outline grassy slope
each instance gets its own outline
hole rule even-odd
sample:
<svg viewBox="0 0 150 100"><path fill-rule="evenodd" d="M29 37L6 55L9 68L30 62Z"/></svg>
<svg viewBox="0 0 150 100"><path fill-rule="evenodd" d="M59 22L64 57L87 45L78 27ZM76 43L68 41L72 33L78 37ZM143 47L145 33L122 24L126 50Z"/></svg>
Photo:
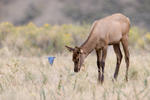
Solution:
<svg viewBox="0 0 150 100"><path fill-rule="evenodd" d="M127 84L124 80L125 70L125 63L123 58L119 74L118 81L114 83L112 81L112 77L114 73L115 67L116 62L115 55L110 49L108 53L105 70L105 81L103 85L97 84L97 76L96 55L89 55L85 62L85 68L78 73L76 75L73 71L73 64L71 60L71 54L65 53L60 55L56 55L56 59L54 65L50 66L48 62L46 57L19 57L11 56L11 53L5 52L5 56L0 57L0 100L118 100L149 100L150 98L150 54L146 52L140 53L131 52L131 60L129 74L129 81Z"/></svg>

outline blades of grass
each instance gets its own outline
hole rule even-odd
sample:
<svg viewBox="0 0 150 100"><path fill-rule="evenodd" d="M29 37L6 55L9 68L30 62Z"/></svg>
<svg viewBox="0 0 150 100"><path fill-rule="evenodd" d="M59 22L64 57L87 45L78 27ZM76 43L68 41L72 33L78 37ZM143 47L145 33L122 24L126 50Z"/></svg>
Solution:
<svg viewBox="0 0 150 100"><path fill-rule="evenodd" d="M73 85L73 90L75 90L77 81L77 79L75 79L74 86Z"/></svg>
<svg viewBox="0 0 150 100"><path fill-rule="evenodd" d="M136 100L140 100L137 93L135 86L133 84L133 89L135 96Z"/></svg>
<svg viewBox="0 0 150 100"><path fill-rule="evenodd" d="M118 91L125 97L128 98L128 96L121 90Z"/></svg>
<svg viewBox="0 0 150 100"><path fill-rule="evenodd" d="M54 93L51 91L52 100L57 100Z"/></svg>
<svg viewBox="0 0 150 100"><path fill-rule="evenodd" d="M62 83L61 76L60 74L60 79L58 85L58 90L60 90L62 86Z"/></svg>
<svg viewBox="0 0 150 100"><path fill-rule="evenodd" d="M46 100L46 97L44 89L42 87L40 94L40 96L41 100Z"/></svg>
<svg viewBox="0 0 150 100"><path fill-rule="evenodd" d="M143 93L146 89L148 85L147 80L146 78L144 81L144 88L137 94L139 95Z"/></svg>
<svg viewBox="0 0 150 100"><path fill-rule="evenodd" d="M118 90L117 95L117 100L121 100L120 97L120 92Z"/></svg>
<svg viewBox="0 0 150 100"><path fill-rule="evenodd" d="M107 91L108 90L104 89L103 98L103 100L108 100L106 99L107 95Z"/></svg>
<svg viewBox="0 0 150 100"><path fill-rule="evenodd" d="M93 93L92 91L93 95L93 100L97 100L94 98L96 97L95 90L95 85L93 85L92 89L93 87Z"/></svg>
<svg viewBox="0 0 150 100"><path fill-rule="evenodd" d="M149 93L150 95L150 90L149 88L145 94L144 93L143 100ZM148 98L148 100L149 100L149 99Z"/></svg>
<svg viewBox="0 0 150 100"><path fill-rule="evenodd" d="M3 89L3 87L1 83L0 84L0 93L2 93Z"/></svg>

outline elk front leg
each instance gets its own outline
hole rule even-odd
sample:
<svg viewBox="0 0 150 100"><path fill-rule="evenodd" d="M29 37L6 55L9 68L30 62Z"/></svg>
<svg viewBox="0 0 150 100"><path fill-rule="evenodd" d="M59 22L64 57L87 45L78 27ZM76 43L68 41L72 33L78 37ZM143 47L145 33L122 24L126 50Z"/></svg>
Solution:
<svg viewBox="0 0 150 100"><path fill-rule="evenodd" d="M98 73L98 82L102 81L101 80L101 68L100 64L101 58L101 49L97 49L99 50L96 50L97 57L97 61Z"/></svg>
<svg viewBox="0 0 150 100"><path fill-rule="evenodd" d="M105 61L107 53L107 46L103 48L102 51L102 55L101 64L100 62L102 69L101 82L102 84L104 80L104 73Z"/></svg>

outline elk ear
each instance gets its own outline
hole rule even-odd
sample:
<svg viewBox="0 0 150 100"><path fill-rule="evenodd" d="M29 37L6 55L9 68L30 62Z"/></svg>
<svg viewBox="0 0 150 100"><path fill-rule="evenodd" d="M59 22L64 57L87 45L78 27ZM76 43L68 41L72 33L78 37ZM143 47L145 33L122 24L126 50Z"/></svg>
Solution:
<svg viewBox="0 0 150 100"><path fill-rule="evenodd" d="M68 46L64 46L71 52L75 51L74 50L74 48Z"/></svg>

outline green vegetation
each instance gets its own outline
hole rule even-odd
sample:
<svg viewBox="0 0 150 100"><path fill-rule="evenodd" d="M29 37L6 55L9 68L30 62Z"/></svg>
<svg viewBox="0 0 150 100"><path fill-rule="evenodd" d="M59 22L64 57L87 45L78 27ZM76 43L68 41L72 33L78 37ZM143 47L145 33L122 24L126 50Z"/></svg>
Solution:
<svg viewBox="0 0 150 100"><path fill-rule="evenodd" d="M90 25L70 25L72 24L66 25L67 24L61 25L54 25L54 26L47 24L41 27L38 27L32 23L22 26L15 26L10 23L6 22L0 24L0 47L3 48L5 47L6 48L10 51L15 53L17 55L39 55L53 53L62 53L65 45L73 45L71 46L77 45L79 46L80 45L84 42L89 34L90 30ZM149 49L150 37L150 33L137 27L132 27L129 34L129 42L131 47L143 49Z"/></svg>

